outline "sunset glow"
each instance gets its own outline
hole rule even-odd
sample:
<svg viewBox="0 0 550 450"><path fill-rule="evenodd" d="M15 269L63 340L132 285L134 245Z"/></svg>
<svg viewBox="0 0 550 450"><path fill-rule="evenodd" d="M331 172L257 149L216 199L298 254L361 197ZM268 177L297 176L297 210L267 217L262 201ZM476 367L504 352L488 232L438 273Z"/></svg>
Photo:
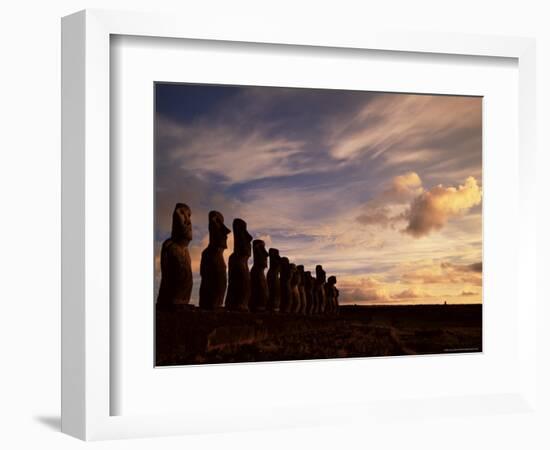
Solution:
<svg viewBox="0 0 550 450"><path fill-rule="evenodd" d="M480 303L482 299L482 98L473 97L397 94L335 90L156 84L155 197L155 250L156 288L160 278L158 257L162 243L170 234L172 212L177 201L185 203L192 209L193 239L190 245L194 282L191 303L198 304L200 254L208 242L208 211L220 210L229 229L234 218L243 218L254 238L265 240L267 247L279 248L280 254L314 272L316 264L322 264L328 275L336 275L341 304ZM230 233L225 258L232 252L233 238Z"/></svg>

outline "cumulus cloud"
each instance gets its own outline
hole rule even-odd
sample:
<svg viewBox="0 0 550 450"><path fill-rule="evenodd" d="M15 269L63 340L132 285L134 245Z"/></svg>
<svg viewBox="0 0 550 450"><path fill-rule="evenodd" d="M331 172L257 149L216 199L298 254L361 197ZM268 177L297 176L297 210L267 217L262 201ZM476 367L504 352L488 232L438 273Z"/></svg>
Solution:
<svg viewBox="0 0 550 450"><path fill-rule="evenodd" d="M394 299L410 299L421 298L432 297L432 295L424 291L420 290L417 288L409 288L394 294L393 293L391 297Z"/></svg>
<svg viewBox="0 0 550 450"><path fill-rule="evenodd" d="M356 219L359 224L364 225L379 225L383 227L386 227L394 223L393 217L391 215L390 208L386 207L366 207L364 212L359 215Z"/></svg>
<svg viewBox="0 0 550 450"><path fill-rule="evenodd" d="M479 295L479 293L470 291L462 291L460 295L461 296L472 296Z"/></svg>
<svg viewBox="0 0 550 450"><path fill-rule="evenodd" d="M478 262L470 264L464 265L448 263L449 262L444 262L440 264L443 269L450 269L461 272L474 272L481 273L482 271L482 262Z"/></svg>
<svg viewBox="0 0 550 450"><path fill-rule="evenodd" d="M381 302L385 302L391 300L390 295L384 283L374 277L369 276L356 279L343 279L339 280L340 295L340 299L342 303Z"/></svg>
<svg viewBox="0 0 550 450"><path fill-rule="evenodd" d="M481 189L474 177L468 177L463 185L461 185L457 188L453 187L446 187L439 185L428 191L425 191L414 200L405 216L408 221L408 226L403 231L416 238L422 237L427 235L433 231L439 230L447 223L450 218L462 215L475 206L480 204L482 195Z"/></svg>
<svg viewBox="0 0 550 450"><path fill-rule="evenodd" d="M355 288L355 289L344 291L342 296L344 300L347 299L352 302L356 303L365 302L385 302L391 299L388 294L384 289L377 289L373 288L369 289L365 289Z"/></svg>
<svg viewBox="0 0 550 450"><path fill-rule="evenodd" d="M403 209L402 205L407 204L414 198L423 192L422 181L419 175L413 171L394 177L391 181L389 187L385 189L382 193L371 200L364 205L361 212L356 218L357 222L363 225L377 225L383 227L394 226L396 222L402 220L402 213Z"/></svg>
<svg viewBox="0 0 550 450"><path fill-rule="evenodd" d="M461 216L481 202L481 189L474 177L468 177L463 185L456 187L445 187L441 185L436 186L429 190L425 189L419 175L412 171L393 178L388 188L365 204L356 219L359 224L368 226L373 225L395 228L397 223L405 223L404 232L415 238L423 237L433 231L440 230L451 218Z"/></svg>
<svg viewBox="0 0 550 450"><path fill-rule="evenodd" d="M428 299L434 297L433 294L416 286L410 286L406 288L398 281L391 281L374 276L356 278L343 278L339 283L342 294L341 296L344 303L376 303L399 302L409 300Z"/></svg>
<svg viewBox="0 0 550 450"><path fill-rule="evenodd" d="M411 196L420 194L423 192L422 181L419 175L415 172L408 172L408 173L394 177L392 181L392 185L390 190L386 191L385 196L395 200L408 200Z"/></svg>

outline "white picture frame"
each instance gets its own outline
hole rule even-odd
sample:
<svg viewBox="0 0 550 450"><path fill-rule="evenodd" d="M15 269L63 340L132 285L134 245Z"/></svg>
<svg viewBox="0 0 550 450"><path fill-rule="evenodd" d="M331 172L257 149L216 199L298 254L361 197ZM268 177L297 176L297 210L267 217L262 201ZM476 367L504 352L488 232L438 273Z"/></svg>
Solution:
<svg viewBox="0 0 550 450"><path fill-rule="evenodd" d="M425 34L389 32L377 30L332 34L325 30L267 29L254 24L237 30L229 24L210 27L191 18L169 15L87 10L65 17L62 22L62 174L62 430L66 433L87 440L149 436L329 423L381 415L392 416L390 405L383 402L331 404L330 411L319 409L321 405L307 404L300 409L278 406L271 414L259 412L251 414L234 406L231 420L223 415L156 414L112 415L111 397L114 387L111 377L113 325L110 306L111 286L110 274L111 186L116 173L111 173L110 160L110 109L112 100L110 88L110 41L112 35L154 37L247 43L297 45L303 48L362 49L382 51L510 58L518 61L519 93L519 180L515 189L519 201L518 214L521 218L517 249L518 285L523 286L517 321L520 368L515 390L484 396L480 394L461 398L402 399L411 415L435 401L440 414L489 414L500 411L503 405L515 412L533 411L536 397L536 325L535 258L536 250L534 190L535 156L535 44L533 39L429 33Z"/></svg>

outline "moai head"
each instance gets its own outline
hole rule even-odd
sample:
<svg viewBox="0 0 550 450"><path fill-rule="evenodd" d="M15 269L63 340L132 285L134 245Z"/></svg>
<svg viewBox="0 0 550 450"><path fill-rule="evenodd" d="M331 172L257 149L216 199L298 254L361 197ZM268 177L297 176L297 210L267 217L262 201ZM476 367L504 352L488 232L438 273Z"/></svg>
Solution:
<svg viewBox="0 0 550 450"><path fill-rule="evenodd" d="M337 282L337 280L335 276L330 276L328 279L327 283L332 286L334 286Z"/></svg>
<svg viewBox="0 0 550 450"><path fill-rule="evenodd" d="M280 268L280 261L281 259L279 254L279 250L274 248L270 248L269 251L269 265L270 269L279 270Z"/></svg>
<svg viewBox="0 0 550 450"><path fill-rule="evenodd" d="M304 274L304 284L306 288L307 289L311 289L313 285L313 278L310 271L305 271Z"/></svg>
<svg viewBox="0 0 550 450"><path fill-rule="evenodd" d="M233 220L234 246L234 253L243 256L251 257L251 246L252 236L248 233L247 229L247 225L245 221L241 219L237 218Z"/></svg>
<svg viewBox="0 0 550 450"><path fill-rule="evenodd" d="M253 240L253 249L254 265L260 268L265 269L267 266L267 260L268 254L265 248L265 242L262 240Z"/></svg>
<svg viewBox="0 0 550 450"><path fill-rule="evenodd" d="M319 283L323 283L326 282L326 272L323 270L322 265L317 265L316 268L316 276Z"/></svg>
<svg viewBox="0 0 550 450"><path fill-rule="evenodd" d="M191 212L190 208L185 204L181 203L177 203L174 210L172 217L172 222L171 239L177 241L183 241L187 243L192 240L192 235Z"/></svg>
<svg viewBox="0 0 550 450"><path fill-rule="evenodd" d="M281 274L281 278L288 279L286 280L290 279L290 266L289 259L286 257L281 257L280 260Z"/></svg>
<svg viewBox="0 0 550 450"><path fill-rule="evenodd" d="M216 211L210 211L209 214L209 226L208 224L209 234L210 246L223 249L227 248L227 235L231 232L224 224L224 217L220 212Z"/></svg>

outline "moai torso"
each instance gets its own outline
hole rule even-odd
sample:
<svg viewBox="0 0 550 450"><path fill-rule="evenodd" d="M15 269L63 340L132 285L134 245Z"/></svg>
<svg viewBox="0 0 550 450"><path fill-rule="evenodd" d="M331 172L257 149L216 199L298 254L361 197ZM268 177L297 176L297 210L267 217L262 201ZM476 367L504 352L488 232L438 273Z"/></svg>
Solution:
<svg viewBox="0 0 550 450"><path fill-rule="evenodd" d="M268 291L267 280L265 274L265 270L267 266L267 260L268 254L266 250L264 241L260 240L253 240L253 254L254 262L250 272L251 285L250 310L255 311L265 311L267 307L268 297Z"/></svg>
<svg viewBox="0 0 550 450"><path fill-rule="evenodd" d="M223 252L227 247L227 235L231 232L224 224L224 219L222 214L216 211L209 212L209 245L202 253L200 267L201 282L199 292L199 306L203 309L215 309L223 306L223 301L227 286L227 280L226 265L223 256Z"/></svg>
<svg viewBox="0 0 550 450"><path fill-rule="evenodd" d="M281 299L280 304L280 312L286 313L290 311L292 296L290 281L291 272L290 274L290 264L288 258L282 256L281 261L280 286Z"/></svg>
<svg viewBox="0 0 550 450"><path fill-rule="evenodd" d="M248 260L251 254L251 245L252 237L248 232L246 228L246 222L238 218L233 221L234 243L234 251L231 255L228 262L228 286L225 306L228 310L235 311L248 311L251 292L251 285L250 274L248 266Z"/></svg>
<svg viewBox="0 0 550 450"><path fill-rule="evenodd" d="M326 299L324 286L326 281L326 274L321 265L316 265L316 287L318 308L318 312L322 315L326 309Z"/></svg>
<svg viewBox="0 0 550 450"><path fill-rule="evenodd" d="M193 283L190 254L189 255L188 245L192 238L191 211L187 205L178 202L175 207L173 214L171 237L163 242L161 253L161 280L157 302L160 307L169 307L178 304L189 304Z"/></svg>
<svg viewBox="0 0 550 450"><path fill-rule="evenodd" d="M336 281L336 277L332 276L328 278L325 288L326 304L327 304L326 311L327 312L332 314L336 312L336 290L335 285Z"/></svg>
<svg viewBox="0 0 550 450"><path fill-rule="evenodd" d="M335 301L334 299L335 305L335 311L338 315L339 309L339 292L338 288L334 287L335 293Z"/></svg>
<svg viewBox="0 0 550 450"><path fill-rule="evenodd" d="M269 311L275 312L279 311L281 295L280 282L280 258L278 249L271 248L269 251L269 268L267 273L268 295L268 304L267 306Z"/></svg>
<svg viewBox="0 0 550 450"><path fill-rule="evenodd" d="M298 287L300 299L300 307L298 313L302 314L306 314L306 309L307 303L304 284L305 280L304 265L297 265L297 271L299 276L298 281Z"/></svg>
<svg viewBox="0 0 550 450"><path fill-rule="evenodd" d="M295 264L290 264L290 275L291 297L291 302L289 307L289 311L293 313L298 313L300 309L301 305L300 295L298 286L299 282L299 275Z"/></svg>
<svg viewBox="0 0 550 450"><path fill-rule="evenodd" d="M309 270L304 273L304 288L306 300L306 306L305 310L306 314L310 315L314 313L314 295L313 291L314 287L313 279Z"/></svg>

